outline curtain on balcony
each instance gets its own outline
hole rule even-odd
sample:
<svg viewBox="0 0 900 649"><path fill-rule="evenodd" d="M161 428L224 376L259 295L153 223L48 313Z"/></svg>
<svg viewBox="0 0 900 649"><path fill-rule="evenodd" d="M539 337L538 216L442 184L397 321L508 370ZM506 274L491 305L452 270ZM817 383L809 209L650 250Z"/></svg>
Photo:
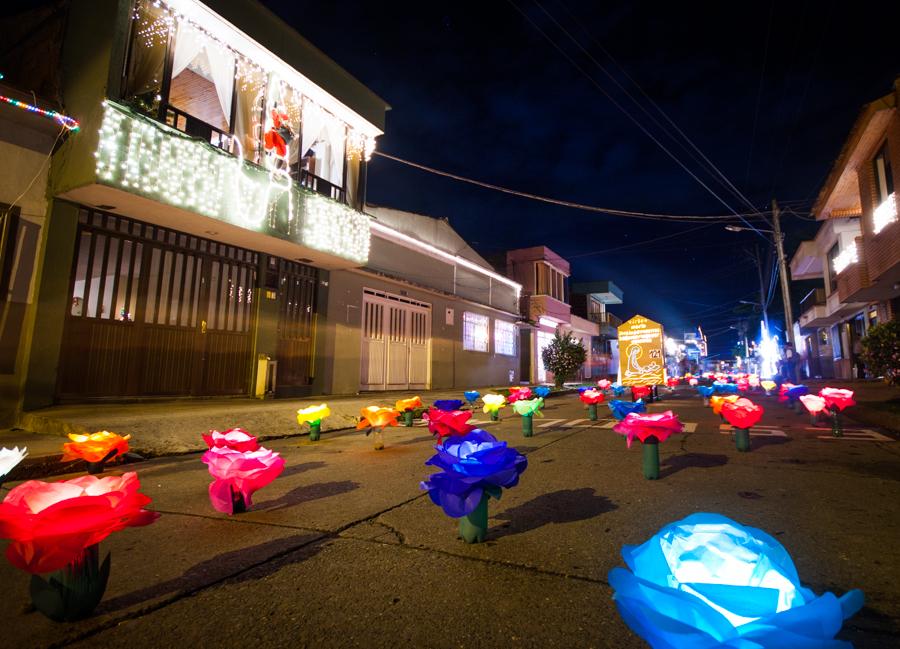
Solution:
<svg viewBox="0 0 900 649"><path fill-rule="evenodd" d="M173 79L189 67L213 82L226 123L230 123L232 99L235 82L235 58L229 51L204 35L186 21L182 21L178 25L176 34L172 75Z"/></svg>
<svg viewBox="0 0 900 649"><path fill-rule="evenodd" d="M305 100L303 105L302 124L302 142L301 149L305 157L311 149L315 154L315 167L314 174L338 186L343 186L344 143L345 137L345 128L344 124L311 101Z"/></svg>
<svg viewBox="0 0 900 649"><path fill-rule="evenodd" d="M254 75L243 78L236 88L236 106L234 132L236 142L240 144L240 151L247 160L257 163L261 162L262 141L264 120L263 115L266 97L267 77ZM238 150L234 149L233 153L238 154Z"/></svg>
<svg viewBox="0 0 900 649"><path fill-rule="evenodd" d="M142 110L153 113L158 107L158 98L161 88L169 34L168 30L154 30L153 26L159 24L163 9L142 2L138 7L132 30L132 35L124 93L124 98L135 103Z"/></svg>

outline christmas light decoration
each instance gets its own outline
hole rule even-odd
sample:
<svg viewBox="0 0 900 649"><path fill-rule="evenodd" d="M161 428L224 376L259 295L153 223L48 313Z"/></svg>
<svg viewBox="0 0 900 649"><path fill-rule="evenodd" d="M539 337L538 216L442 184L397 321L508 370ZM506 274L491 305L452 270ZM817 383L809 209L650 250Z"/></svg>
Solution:
<svg viewBox="0 0 900 649"><path fill-rule="evenodd" d="M78 131L80 127L79 123L74 119L53 110L46 110L34 105L23 102L0 94L0 101L25 111L34 113L55 121L69 131ZM0 79L3 79L2 75L0 75Z"/></svg>
<svg viewBox="0 0 900 649"><path fill-rule="evenodd" d="M311 248L362 264L367 263L369 250L369 217L347 206L296 186L283 169L278 169L274 161L266 160L269 170L244 161L239 146L235 157L211 145L188 136L173 128L136 114L111 101L106 101L96 156L96 171L99 182L248 229L271 232Z"/></svg>
<svg viewBox="0 0 900 649"><path fill-rule="evenodd" d="M889 224L897 221L898 215L896 200L896 194L892 192L873 212L873 233L878 234Z"/></svg>

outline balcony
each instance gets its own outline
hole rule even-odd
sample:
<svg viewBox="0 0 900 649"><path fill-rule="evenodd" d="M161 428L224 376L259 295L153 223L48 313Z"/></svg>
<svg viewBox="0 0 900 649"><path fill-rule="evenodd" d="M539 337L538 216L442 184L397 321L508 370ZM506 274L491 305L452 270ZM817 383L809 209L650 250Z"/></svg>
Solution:
<svg viewBox="0 0 900 649"><path fill-rule="evenodd" d="M205 237L214 236L219 241L249 247L289 259L299 259L326 269L355 267L367 263L369 248L369 217L293 181L289 175L277 169L268 169L228 153L206 139L194 138L174 127L163 124L111 101L106 101L95 156L94 182L60 193L65 198L113 212Z"/></svg>
<svg viewBox="0 0 900 649"><path fill-rule="evenodd" d="M599 325L600 331L599 335L609 338L615 338L617 335L617 329L622 323L622 319L608 312L590 312L587 319Z"/></svg>
<svg viewBox="0 0 900 649"><path fill-rule="evenodd" d="M799 323L802 330L809 330L821 327L829 326L837 321L837 317L830 317L828 313L827 300L824 288L818 288L809 292L800 302L800 312Z"/></svg>

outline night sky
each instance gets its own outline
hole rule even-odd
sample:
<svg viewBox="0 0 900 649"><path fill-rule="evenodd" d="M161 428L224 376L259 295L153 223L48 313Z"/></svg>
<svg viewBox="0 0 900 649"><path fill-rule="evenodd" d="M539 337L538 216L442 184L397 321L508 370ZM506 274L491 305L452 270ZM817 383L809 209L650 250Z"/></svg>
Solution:
<svg viewBox="0 0 900 649"><path fill-rule="evenodd" d="M758 209L767 209L772 196L805 218L862 105L889 92L900 69L897 45L897 3L775 2L729 3L622 3L531 1L394 3L263 0L265 4L392 106L378 150L415 162L501 186L581 203L636 211L718 216L752 209L688 154L689 146L653 107L651 99ZM544 244L573 262L573 281L611 279L625 290L625 304L611 309L625 318L638 313L662 321L672 336L699 324L710 334L711 351L727 354L733 346L736 301L758 299L760 281L744 249L766 242L752 232L730 233L722 225L628 219L544 204L456 182L375 157L370 165L369 202L446 218L480 252L489 257L507 249ZM785 213L787 256L816 231L816 224ZM717 200L634 124L630 114L729 205ZM768 312L776 320L783 318L780 293L776 291ZM655 124L603 70L610 73L665 129ZM808 287L795 287L795 304Z"/></svg>

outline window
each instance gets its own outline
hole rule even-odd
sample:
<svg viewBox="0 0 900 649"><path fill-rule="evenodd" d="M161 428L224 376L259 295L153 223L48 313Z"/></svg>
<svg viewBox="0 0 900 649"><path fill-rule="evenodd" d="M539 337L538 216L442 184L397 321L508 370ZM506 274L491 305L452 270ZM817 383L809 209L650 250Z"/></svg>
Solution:
<svg viewBox="0 0 900 649"><path fill-rule="evenodd" d="M464 350L483 352L488 352L489 348L489 317L471 312L463 312L463 346Z"/></svg>
<svg viewBox="0 0 900 649"><path fill-rule="evenodd" d="M842 358L842 350L840 325L835 325L831 327L832 348L832 352L834 360L838 360Z"/></svg>
<svg viewBox="0 0 900 649"><path fill-rule="evenodd" d="M168 24L164 19L164 8L141 2L136 6L132 28L131 44L125 79L124 99L143 112L154 115L159 108L170 29Z"/></svg>
<svg viewBox="0 0 900 649"><path fill-rule="evenodd" d="M886 201L890 195L894 192L893 178L891 164L887 142L885 142L880 149L873 160L874 173L876 188L876 207Z"/></svg>
<svg viewBox="0 0 900 649"><path fill-rule="evenodd" d="M516 328L514 324L509 322L495 319L494 324L494 345L495 353L505 355L514 356L516 353Z"/></svg>
<svg viewBox="0 0 900 649"><path fill-rule="evenodd" d="M545 262L535 262L535 295L548 295L562 302L567 302L568 295L567 284L567 277L562 273Z"/></svg>

